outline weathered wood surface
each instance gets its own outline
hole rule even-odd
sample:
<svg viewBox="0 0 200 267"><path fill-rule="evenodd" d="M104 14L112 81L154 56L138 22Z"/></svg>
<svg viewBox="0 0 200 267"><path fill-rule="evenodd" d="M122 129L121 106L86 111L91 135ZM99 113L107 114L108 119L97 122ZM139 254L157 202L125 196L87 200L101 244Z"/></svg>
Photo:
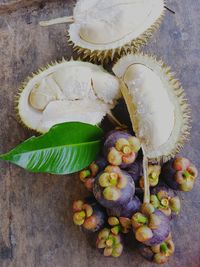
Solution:
<svg viewBox="0 0 200 267"><path fill-rule="evenodd" d="M45 0L1 0L0 3L0 14L5 13L10 13L18 9L23 7L27 7L36 3L40 3L42 5L44 4Z"/></svg>
<svg viewBox="0 0 200 267"><path fill-rule="evenodd" d="M72 224L71 213L71 205L73 200L83 197L86 193L76 176L58 176L39 174L31 174L15 166L0 161L0 267L62 267L67 266L74 267L127 266L144 267L155 266L143 260L130 245L119 259L104 258L92 246L92 239ZM0 118L1 125L0 134L0 152L5 152L33 134L17 122L14 109L14 99L17 89L26 76L49 62L61 59L63 55L71 57L71 49L66 42L66 26L62 25L45 28L40 28L37 23L41 20L71 14L74 1L39 1L44 3L30 6L29 4L37 1L21 0L10 1L0 0L0 12L5 6L8 11L10 3L12 11L21 6L20 2L29 6L10 13L5 12L0 15ZM200 77L199 73L200 57L200 2L196 0L171 0L166 4L176 11L176 15L167 12L161 27L152 40L144 50L163 58L177 73L186 91L193 109L193 127L191 140L182 152L196 163L200 170L200 140L199 136L200 126L199 112L200 94ZM199 197L200 181L198 180L192 192L180 195L182 200L182 208L181 215L173 224L173 233L176 246L176 253L167 266L172 267L200 267L200 201Z"/></svg>

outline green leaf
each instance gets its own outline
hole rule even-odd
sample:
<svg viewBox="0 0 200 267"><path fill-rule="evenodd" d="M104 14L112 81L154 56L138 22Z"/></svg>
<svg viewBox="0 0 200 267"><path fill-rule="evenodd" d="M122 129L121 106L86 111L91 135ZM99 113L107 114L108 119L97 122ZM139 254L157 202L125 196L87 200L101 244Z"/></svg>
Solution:
<svg viewBox="0 0 200 267"><path fill-rule="evenodd" d="M76 172L86 167L94 160L95 160L100 151L101 141L103 131L99 127L88 124L77 122L69 122L56 125L51 128L48 133L38 137L32 137L19 145L8 153L0 155L0 159L6 160L24 168L32 172L45 172L55 174L67 174Z"/></svg>

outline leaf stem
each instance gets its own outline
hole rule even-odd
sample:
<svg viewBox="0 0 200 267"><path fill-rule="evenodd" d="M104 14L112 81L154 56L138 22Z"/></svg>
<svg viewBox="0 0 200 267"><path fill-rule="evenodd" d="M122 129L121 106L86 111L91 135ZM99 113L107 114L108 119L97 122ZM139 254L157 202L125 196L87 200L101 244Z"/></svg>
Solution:
<svg viewBox="0 0 200 267"><path fill-rule="evenodd" d="M142 146L143 154L143 165L144 181L144 197L143 202L145 203L149 203L150 201L150 189L148 175L148 157L147 159L146 154L143 147Z"/></svg>
<svg viewBox="0 0 200 267"><path fill-rule="evenodd" d="M40 21L39 24L41 26L48 26L58 24L66 23L70 23L74 22L74 17L72 16L64 16L66 17L58 18L46 21Z"/></svg>

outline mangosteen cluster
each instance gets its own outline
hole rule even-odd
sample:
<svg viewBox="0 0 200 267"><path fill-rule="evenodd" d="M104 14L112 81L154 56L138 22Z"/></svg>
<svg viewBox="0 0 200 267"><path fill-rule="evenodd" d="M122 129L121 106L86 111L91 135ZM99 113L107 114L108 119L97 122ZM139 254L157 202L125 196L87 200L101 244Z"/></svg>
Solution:
<svg viewBox="0 0 200 267"><path fill-rule="evenodd" d="M189 191L193 188L194 183L198 173L196 168L188 159L180 157L169 161L163 165L155 164L148 164L147 177L151 190L149 201L143 201L145 193L144 187L143 166L143 156L139 139L124 130L113 130L105 136L102 155L97 158L95 162L91 163L88 167L79 173L80 180L84 183L85 187L92 193L92 196L83 200L78 200L73 203L73 218L74 224L80 226L88 232L97 232L96 247L102 251L105 256L119 257L122 253L123 249L123 241L124 235L129 234L137 240L137 248L139 252L145 259L160 264L166 263L174 252L175 248L172 238L170 226L171 221L179 214L181 205L179 197L174 190Z"/></svg>

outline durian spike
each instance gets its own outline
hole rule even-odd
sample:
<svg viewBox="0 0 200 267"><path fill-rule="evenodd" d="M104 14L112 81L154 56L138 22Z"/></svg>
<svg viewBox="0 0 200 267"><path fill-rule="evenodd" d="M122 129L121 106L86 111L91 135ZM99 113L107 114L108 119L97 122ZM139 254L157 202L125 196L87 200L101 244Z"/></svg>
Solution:
<svg viewBox="0 0 200 267"><path fill-rule="evenodd" d="M150 201L150 189L148 175L148 157L147 159L145 151L142 145L143 157L143 168L144 184L144 197L143 202L145 203L149 203Z"/></svg>
<svg viewBox="0 0 200 267"><path fill-rule="evenodd" d="M66 17L58 18L46 21L40 21L39 24L41 26L48 26L57 24L68 23L73 23L74 21L74 17L72 16L64 16Z"/></svg>

